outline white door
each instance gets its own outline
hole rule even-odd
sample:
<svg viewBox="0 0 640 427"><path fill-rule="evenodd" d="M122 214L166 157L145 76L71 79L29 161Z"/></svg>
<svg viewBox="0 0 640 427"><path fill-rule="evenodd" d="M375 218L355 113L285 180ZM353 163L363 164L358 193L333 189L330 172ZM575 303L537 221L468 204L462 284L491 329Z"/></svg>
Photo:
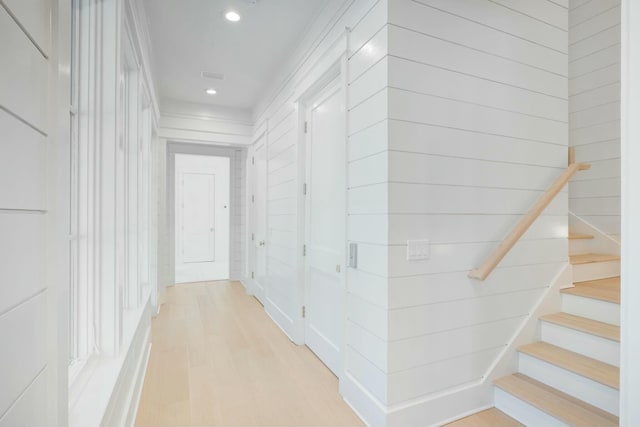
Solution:
<svg viewBox="0 0 640 427"><path fill-rule="evenodd" d="M201 173L183 172L181 181L182 204L181 208L182 214L182 263L202 263L215 261L214 253L215 225L214 219L215 215L215 173Z"/></svg>
<svg viewBox="0 0 640 427"><path fill-rule="evenodd" d="M309 104L307 112L306 174L307 194L305 213L305 342L338 377L341 369L341 351L344 325L343 312L345 292L344 267L346 236L346 215L345 112L344 99L339 80L331 84Z"/></svg>
<svg viewBox="0 0 640 427"><path fill-rule="evenodd" d="M259 301L264 304L266 289L267 272L266 265L266 257L267 215L266 211L267 207L266 199L267 187L267 168L266 145L264 142L260 145L258 144L254 153L253 175L254 179L253 194L254 253L255 266L254 274L255 294Z"/></svg>
<svg viewBox="0 0 640 427"><path fill-rule="evenodd" d="M185 283L228 279L230 271L229 260L230 224L230 158L222 157L176 154L175 161L175 266L176 283Z"/></svg>

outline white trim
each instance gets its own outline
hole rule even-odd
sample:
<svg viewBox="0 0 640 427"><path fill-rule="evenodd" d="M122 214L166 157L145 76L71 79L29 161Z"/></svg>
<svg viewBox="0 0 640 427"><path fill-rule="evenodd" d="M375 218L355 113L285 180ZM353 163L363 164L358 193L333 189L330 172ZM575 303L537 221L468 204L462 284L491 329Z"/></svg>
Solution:
<svg viewBox="0 0 640 427"><path fill-rule="evenodd" d="M638 166L640 159L640 123L637 119L640 115L640 53L640 4L635 0L622 0L621 57L622 82L621 101L621 172L622 196L621 213L622 223L621 232L622 236L621 291L621 352L620 425L625 426L640 425L640 357L640 335L637 330L640 323L640 311L635 306L640 299L640 267L637 261L640 257L640 170Z"/></svg>
<svg viewBox="0 0 640 427"><path fill-rule="evenodd" d="M134 427L136 418L138 412L142 394L143 387L146 376L148 366L152 347L152 343L149 342L150 328L145 341L148 343L147 350L143 353L141 353L140 362L138 365L136 380L134 384L133 395L135 397L132 401L128 411L127 417L125 421L125 426L130 427L128 426Z"/></svg>
<svg viewBox="0 0 640 427"><path fill-rule="evenodd" d="M122 352L117 357L94 357L89 363L84 373L87 377L80 383L74 385L73 394L77 397L69 409L69 426L76 426L80 427L101 425L108 426L123 426L128 415L136 404L135 398L137 387L141 387L146 368L146 356L149 350L150 328L150 295L146 297L147 303L135 311L134 317L138 320L136 329L128 338L122 347Z"/></svg>

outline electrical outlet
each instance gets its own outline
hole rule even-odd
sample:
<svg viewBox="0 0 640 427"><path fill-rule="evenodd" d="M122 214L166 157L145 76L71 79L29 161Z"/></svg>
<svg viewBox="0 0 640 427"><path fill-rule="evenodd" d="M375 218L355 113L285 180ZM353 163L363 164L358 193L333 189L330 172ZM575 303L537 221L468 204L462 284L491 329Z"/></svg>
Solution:
<svg viewBox="0 0 640 427"><path fill-rule="evenodd" d="M407 240L407 261L413 261L428 260L430 256L430 244L429 240L422 239L424 240Z"/></svg>

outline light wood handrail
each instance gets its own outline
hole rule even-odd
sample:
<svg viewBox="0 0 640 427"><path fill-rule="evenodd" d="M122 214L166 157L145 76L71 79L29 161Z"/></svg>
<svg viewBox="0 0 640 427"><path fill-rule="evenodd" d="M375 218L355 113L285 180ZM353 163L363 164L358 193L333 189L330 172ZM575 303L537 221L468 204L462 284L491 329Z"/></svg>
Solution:
<svg viewBox="0 0 640 427"><path fill-rule="evenodd" d="M469 273L469 277L478 280L485 280L529 228L541 214L572 177L579 171L590 169L591 165L583 163L571 163L568 167L546 191L534 205L486 260L481 266L473 270ZM574 159L570 155L570 163Z"/></svg>

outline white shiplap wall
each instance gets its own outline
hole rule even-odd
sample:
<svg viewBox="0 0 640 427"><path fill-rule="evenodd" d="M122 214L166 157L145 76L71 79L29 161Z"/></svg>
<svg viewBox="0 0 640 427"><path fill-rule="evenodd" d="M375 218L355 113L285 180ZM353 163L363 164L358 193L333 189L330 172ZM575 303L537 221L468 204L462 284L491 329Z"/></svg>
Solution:
<svg viewBox="0 0 640 427"><path fill-rule="evenodd" d="M0 69L0 341L0 426L7 427L17 425L49 425L50 408L47 397L55 371L51 363L48 334L51 320L49 309L49 281L46 274L47 192L47 144L52 143L50 106L46 101L51 95L49 90L51 42L51 2L47 0L24 2L17 0L0 1L0 56L3 60Z"/></svg>
<svg viewBox="0 0 640 427"><path fill-rule="evenodd" d="M303 238L298 233L298 203L301 192L301 180L299 176L299 98L344 57L349 43L348 88L348 96L363 99L374 96L385 83L357 85L357 78L386 52L386 41L379 37L385 34L387 1L363 0L350 1L332 0L323 9L288 65L282 71L274 85L256 109L254 140L265 134L267 142L268 175L267 180L267 260L266 309L275 321L297 342L302 342L302 321L300 308L303 300L298 261ZM365 418L375 426L385 421L380 410L370 408L371 400L366 396L379 386L371 385L359 370L361 354L355 352L357 336L348 332L346 338L345 372L340 379L341 392L352 406ZM368 151L377 149L374 140L365 140L367 120L386 116L386 103L382 102L358 110L353 102L349 104L348 119L351 124L347 146L351 160L367 155ZM347 318L355 318L360 310L358 294L377 285L367 272L366 264L386 263L385 259L364 249L359 255L363 270L348 270L348 285ZM356 183L359 173L349 168L348 215L357 214L368 203ZM385 348L368 348L364 356L371 359L384 358ZM381 311L376 314L376 321L383 321L387 314ZM379 135L382 149L386 148L386 136ZM348 240L356 240L355 236L349 231ZM349 35L345 26L353 30ZM372 117L362 117L370 112Z"/></svg>
<svg viewBox="0 0 640 427"><path fill-rule="evenodd" d="M377 266L376 276L388 275L388 324L371 325L369 311L380 310L379 303L363 295L361 325L367 325L363 345L388 346L387 360L360 359L361 368L380 381L386 377L387 394L375 396L395 410L388 425L405 423L427 425L456 414L439 408L438 415L430 411L429 401L480 384L537 301L567 260L567 222L568 192L564 190L485 282L472 281L466 275L483 260L567 165L568 54L567 7L562 1L466 0L396 0L389 2L388 53L367 72L388 74L387 82L377 95L363 102L371 104L386 98L389 118L376 124L376 134L389 133L389 149L361 159L362 170L375 170L377 164L388 166L387 204L371 205L361 212L388 219L387 244L382 235L362 233L361 248L388 254L388 266ZM429 261L406 262L406 240L428 238L431 244ZM371 200L372 185L362 187L365 200Z"/></svg>
<svg viewBox="0 0 640 427"><path fill-rule="evenodd" d="M294 106L286 102L269 120L267 139L267 194L266 201L267 227L266 240L268 244L266 268L267 279L265 296L266 300L265 305L268 312L290 336L295 336L293 321L299 316L300 307L297 276L298 244L297 226L298 202L297 154L298 118Z"/></svg>
<svg viewBox="0 0 640 427"><path fill-rule="evenodd" d="M571 211L604 232L615 237L620 236L620 196L621 192L620 171L620 34L621 13L620 0L603 0L595 1L571 0L569 16L569 103L570 145L576 147L576 160L590 163L593 168L572 179L569 189Z"/></svg>

